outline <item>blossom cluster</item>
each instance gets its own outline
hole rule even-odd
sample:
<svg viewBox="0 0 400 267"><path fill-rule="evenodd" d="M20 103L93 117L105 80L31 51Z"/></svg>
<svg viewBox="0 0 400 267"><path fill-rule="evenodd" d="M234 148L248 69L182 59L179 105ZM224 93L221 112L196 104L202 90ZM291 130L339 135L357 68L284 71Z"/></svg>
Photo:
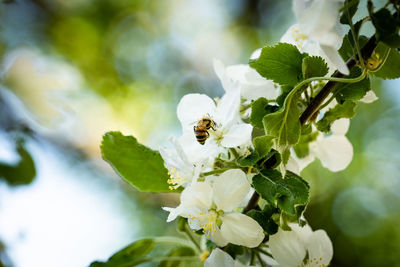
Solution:
<svg viewBox="0 0 400 267"><path fill-rule="evenodd" d="M288 224L292 231L285 231L281 228L266 240L264 228L254 219L243 212L253 192L252 179L258 170L250 166L246 167L235 165L236 160L250 155L255 150L252 140L254 138L253 125L249 123L252 102L260 98L265 98L269 104L278 106L277 99L283 90L280 85L266 79L247 64L226 66L219 60L214 60L214 70L226 93L219 99L213 99L203 94L188 94L181 99L177 108L177 115L182 127L182 137L171 138L172 148L161 148L160 153L170 174L169 184L171 190L183 188L180 198L180 205L174 208L164 207L169 213L168 222L175 220L179 216L185 218L191 230L203 233L203 237L216 245L205 262L205 266L244 266L242 262L235 260L223 250L228 244L232 244L249 248L266 248L261 258L270 265L291 266L328 266L333 254L332 244L324 230L312 231L308 224L303 227L293 223ZM336 70L347 76L350 71L338 51L345 35L343 26L339 21L339 8L344 5L342 0L293 0L293 9L298 22L289 28L281 38L281 42L295 45L299 51L309 55L322 57L327 63L330 75ZM322 133L313 125L311 131L315 133L313 140L307 143L307 155L299 155L293 147L290 151L290 156L283 168L299 175L305 167L318 158L323 166L334 172L344 170L351 162L353 155L353 148L346 136L350 123L349 119L343 118L333 122L328 133ZM359 101L369 103L378 98L370 91ZM334 100L320 111L320 117L338 103ZM260 58L261 48L251 55L250 60ZM274 148L278 149L278 145L274 142Z"/></svg>

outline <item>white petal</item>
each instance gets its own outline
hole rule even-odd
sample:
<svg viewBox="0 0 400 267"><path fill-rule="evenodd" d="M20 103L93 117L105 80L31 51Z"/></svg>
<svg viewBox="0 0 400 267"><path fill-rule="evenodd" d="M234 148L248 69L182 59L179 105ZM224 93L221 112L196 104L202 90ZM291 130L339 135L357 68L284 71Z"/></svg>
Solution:
<svg viewBox="0 0 400 267"><path fill-rule="evenodd" d="M217 227L215 232L212 234L211 238L214 243L218 245L216 246L222 247L226 246L228 243L228 241L222 236L221 231L218 227Z"/></svg>
<svg viewBox="0 0 400 267"><path fill-rule="evenodd" d="M241 245L252 248L257 246L261 243L264 238L264 234L263 230L259 224L253 219L243 214L239 213L233 213L222 216L221 233L224 239L225 239L230 243L238 245Z"/></svg>
<svg viewBox="0 0 400 267"><path fill-rule="evenodd" d="M182 127L184 131L189 130L193 131L193 127L197 122L199 120L205 116L209 115L213 116L215 112L215 104L213 100L206 95L202 94L188 94L183 96L178 105L177 110L177 116L181 123Z"/></svg>
<svg viewBox="0 0 400 267"><path fill-rule="evenodd" d="M240 94L240 82L234 82L229 89L225 89L226 91L225 95L221 99L216 108L214 120L219 124L224 125L228 125L234 121L240 120L239 114L240 100L241 99Z"/></svg>
<svg viewBox="0 0 400 267"><path fill-rule="evenodd" d="M315 157L311 151L310 152L306 157L301 158L297 157L297 156L294 151L293 151L286 166L287 170L297 173L296 170L299 173L311 163L315 160ZM297 167L298 169L295 168Z"/></svg>
<svg viewBox="0 0 400 267"><path fill-rule="evenodd" d="M229 90L230 87L229 84L230 83L226 68L222 61L218 59L213 59L213 63L214 71L220 80L223 88L225 90Z"/></svg>
<svg viewBox="0 0 400 267"><path fill-rule="evenodd" d="M299 239L299 236L293 231L286 231L279 229L278 233L274 234L275 235L270 236L268 243L273 257L281 266L292 267L296 267L301 265L306 255L306 250L303 241Z"/></svg>
<svg viewBox="0 0 400 267"><path fill-rule="evenodd" d="M331 130L334 135L345 135L347 132L349 128L350 124L350 119L344 118L340 119L339 119L333 122L331 126Z"/></svg>
<svg viewBox="0 0 400 267"><path fill-rule="evenodd" d="M222 210L226 212L232 211L238 207L242 201L247 195L251 187L247 179L245 174L242 170L236 169L233 169L226 171L216 178L213 188L213 200L216 205L218 210Z"/></svg>
<svg viewBox="0 0 400 267"><path fill-rule="evenodd" d="M174 220L181 214L182 210L181 206L176 207L178 208L162 207L163 210L170 212L170 213L167 219L167 222L170 222Z"/></svg>
<svg viewBox="0 0 400 267"><path fill-rule="evenodd" d="M353 149L352 145L345 136L332 135L327 137L320 139L313 143L314 147L312 148L310 147L315 155L315 156L319 158L323 166L333 172L344 170L350 163L353 157Z"/></svg>
<svg viewBox="0 0 400 267"><path fill-rule="evenodd" d="M229 126L228 132L224 135L222 140L221 141L221 145L228 148L235 147L248 143L251 138L252 131L253 127L249 124L242 123L240 124L233 124L230 128Z"/></svg>
<svg viewBox="0 0 400 267"><path fill-rule="evenodd" d="M325 54L338 70L345 75L347 75L349 74L349 70L346 64L343 59L340 55L337 50L336 50L332 47L331 46L321 45L321 48Z"/></svg>
<svg viewBox="0 0 400 267"><path fill-rule="evenodd" d="M324 230L318 230L313 232L309 239L307 240L306 247L308 251L309 255L309 261L307 266L316 266L314 267L323 266L328 266L333 256L333 247L331 241L328 236Z"/></svg>
<svg viewBox="0 0 400 267"><path fill-rule="evenodd" d="M234 266L234 259L227 253L218 248L215 248L210 255L206 260L204 263L204 267L230 267Z"/></svg>
<svg viewBox="0 0 400 267"><path fill-rule="evenodd" d="M363 98L358 101L366 103L371 103L377 100L378 98L375 93L371 90L369 90Z"/></svg>
<svg viewBox="0 0 400 267"><path fill-rule="evenodd" d="M212 189L210 185L204 182L195 182L197 183L193 183L182 191L180 199L181 201L181 205L184 207L197 206L197 207L209 209L211 207L212 203Z"/></svg>
<svg viewBox="0 0 400 267"><path fill-rule="evenodd" d="M303 227L298 224L293 223L289 224L289 225L294 232L298 235L299 239L305 242L313 235L313 232L311 228L308 224L304 225Z"/></svg>
<svg viewBox="0 0 400 267"><path fill-rule="evenodd" d="M261 54L262 48L258 48L260 49L257 49L251 54L250 59L257 59L259 58Z"/></svg>

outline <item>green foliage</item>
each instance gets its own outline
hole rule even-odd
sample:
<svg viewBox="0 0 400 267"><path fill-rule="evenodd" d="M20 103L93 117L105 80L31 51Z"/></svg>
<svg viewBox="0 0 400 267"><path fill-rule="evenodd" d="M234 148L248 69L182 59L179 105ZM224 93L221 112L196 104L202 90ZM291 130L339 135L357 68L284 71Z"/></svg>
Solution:
<svg viewBox="0 0 400 267"><path fill-rule="evenodd" d="M278 208L283 212L291 216L299 217L307 204L309 196L309 184L300 177L289 171L286 173L285 178L282 178L281 173L275 170L263 170L261 173L253 177L253 185L255 189L261 196L264 199L273 207Z"/></svg>
<svg viewBox="0 0 400 267"><path fill-rule="evenodd" d="M293 86L285 85L283 86L281 86L281 94L277 97L276 101L279 106L282 107L284 104L284 102L289 93L293 90L294 87Z"/></svg>
<svg viewBox="0 0 400 267"><path fill-rule="evenodd" d="M359 100L371 89L370 86L370 82L369 78L366 78L362 80L362 81L354 83L340 83L334 88L333 93L336 97L336 99L338 103L342 103L347 100L350 100L355 101ZM354 78L358 77L362 74L362 70L360 68L356 67L352 69L351 68L350 74L345 78Z"/></svg>
<svg viewBox="0 0 400 267"><path fill-rule="evenodd" d="M170 257L195 256L196 253L188 241L173 237L160 237L158 238L147 238L135 241L111 256L107 261L103 262L98 261L91 263L90 267L126 267L135 266L152 261L160 261L160 266L182 266L182 262L176 259L166 260ZM166 248L166 244L171 250L165 255ZM192 258L196 260L196 257Z"/></svg>
<svg viewBox="0 0 400 267"><path fill-rule="evenodd" d="M10 185L23 185L31 183L34 179L36 175L36 170L34 162L32 157L29 152L25 149L23 140L19 140L17 143L17 151L20 157L19 161L16 166L6 164L4 163L0 163L0 179L2 178Z"/></svg>
<svg viewBox="0 0 400 267"><path fill-rule="evenodd" d="M189 256L194 256L196 255L194 250L192 248L186 247L179 247L177 248L172 250L168 255L168 257L172 257ZM173 260L169 261L161 261L158 267L177 267L184 266L184 262L182 261L176 260Z"/></svg>
<svg viewBox="0 0 400 267"><path fill-rule="evenodd" d="M299 120L300 112L297 104L300 94L291 92L286 99L284 105L280 111L270 114L266 115L263 119L264 128L267 135L276 137L278 140L277 144L283 148L297 143L299 139L301 130L301 125Z"/></svg>
<svg viewBox="0 0 400 267"><path fill-rule="evenodd" d="M118 132L108 132L103 136L103 140L101 146L102 158L107 161L123 179L136 188L141 191L154 192L172 192L168 187L167 181L169 178L167 169L163 166L163 161L159 153L139 144L135 138L131 136L125 136Z"/></svg>
<svg viewBox="0 0 400 267"><path fill-rule="evenodd" d="M301 135L299 142L293 147L296 154L299 158L303 158L307 156L309 153L309 143L315 141L318 136L318 132L317 131L306 135Z"/></svg>
<svg viewBox="0 0 400 267"><path fill-rule="evenodd" d="M265 115L275 112L279 107L275 105L268 105L269 101L265 98L262 97L253 102L251 107L252 111L250 118L250 123L254 126L260 129L263 129L263 125L262 120Z"/></svg>
<svg viewBox="0 0 400 267"><path fill-rule="evenodd" d="M357 105L355 102L348 100L342 104L338 104L333 108L332 108L324 114L324 117L319 121L318 121L316 125L318 130L323 132L328 133L330 132L331 124L336 120L342 118L350 118L354 117L355 113L355 109Z"/></svg>
<svg viewBox="0 0 400 267"><path fill-rule="evenodd" d="M93 262L89 267L124 267L135 266L148 261L145 257L151 252L154 247L155 243L154 239L144 239L133 242L129 245L111 256L106 262Z"/></svg>
<svg viewBox="0 0 400 267"><path fill-rule="evenodd" d="M273 141L274 137L270 136L261 136L253 139L253 144L256 150L260 157L261 158L265 157L271 149L273 144Z"/></svg>
<svg viewBox="0 0 400 267"><path fill-rule="evenodd" d="M314 77L323 77L327 74L329 70L327 65L324 59L318 56L308 56L303 58L302 63L302 71L304 79L306 79Z"/></svg>
<svg viewBox="0 0 400 267"><path fill-rule="evenodd" d="M296 46L290 44L284 43L280 43L276 45L271 47L265 47L262 49L260 57L258 59L250 61L250 66L258 71L260 75L281 85L295 85L302 80L302 60L306 54L300 53Z"/></svg>
<svg viewBox="0 0 400 267"><path fill-rule="evenodd" d="M279 214L279 210L267 204L262 211L258 210L251 210L246 214L258 222L265 232L270 235L275 234L278 230L278 225L274 220L272 216L277 213Z"/></svg>
<svg viewBox="0 0 400 267"><path fill-rule="evenodd" d="M351 20L356 12L358 8L359 2L359 0L346 0L342 9L343 12L341 17L340 18L340 23L350 25Z"/></svg>
<svg viewBox="0 0 400 267"><path fill-rule="evenodd" d="M368 8L369 12L372 22L375 27L376 31L376 36L378 41L381 41L387 45L392 48L396 48L400 47L400 39L399 32L400 24L397 18L395 18L387 8L383 8L374 13L373 10L373 6L371 0L368 3Z"/></svg>
<svg viewBox="0 0 400 267"><path fill-rule="evenodd" d="M395 79L400 77L400 52L395 49L391 49L387 58L383 66L376 72L369 72L373 75L380 78L385 79ZM376 55L377 53L382 60L383 58L386 53L387 49L389 49L389 47L388 47L382 43L379 43L375 52Z"/></svg>
<svg viewBox="0 0 400 267"><path fill-rule="evenodd" d="M237 160L237 164L242 167L249 167L254 165L265 157L267 156L268 152L270 152L272 146L274 137L268 136L262 136L254 138L253 143L255 148L256 149L252 151L250 155L244 157L244 156L238 158Z"/></svg>
<svg viewBox="0 0 400 267"><path fill-rule="evenodd" d="M345 61L349 59L354 55L356 54L355 51L353 39L350 32L344 37L342 44L342 45L338 52ZM368 38L364 36L359 36L359 43L360 47L364 47L363 46L368 40Z"/></svg>

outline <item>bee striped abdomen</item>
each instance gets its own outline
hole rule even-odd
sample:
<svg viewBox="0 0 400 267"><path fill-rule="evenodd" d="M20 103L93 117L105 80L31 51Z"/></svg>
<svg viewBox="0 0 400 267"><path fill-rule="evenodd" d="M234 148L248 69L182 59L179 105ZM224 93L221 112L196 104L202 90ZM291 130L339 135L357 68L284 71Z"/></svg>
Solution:
<svg viewBox="0 0 400 267"><path fill-rule="evenodd" d="M202 145L204 145L206 140L209 136L209 133L208 133L206 128L196 126L194 127L194 131L197 141Z"/></svg>

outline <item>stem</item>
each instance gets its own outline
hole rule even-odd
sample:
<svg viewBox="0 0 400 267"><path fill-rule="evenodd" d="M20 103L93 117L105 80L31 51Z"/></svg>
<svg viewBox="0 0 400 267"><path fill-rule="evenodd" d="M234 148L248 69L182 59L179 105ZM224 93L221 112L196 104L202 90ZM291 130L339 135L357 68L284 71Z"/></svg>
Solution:
<svg viewBox="0 0 400 267"><path fill-rule="evenodd" d="M256 248L257 251L272 258L272 255L266 251L265 251L260 248Z"/></svg>
<svg viewBox="0 0 400 267"><path fill-rule="evenodd" d="M193 243L196 247L199 252L201 252L201 248L199 243L195 239L192 235L190 231L190 228L189 230L187 224L185 227L185 232L188 237Z"/></svg>
<svg viewBox="0 0 400 267"><path fill-rule="evenodd" d="M352 19L350 16L348 9L347 8L346 13L348 20L351 31L353 38L357 53L359 61L360 61L362 69L364 70L365 68L364 60L362 56L359 44L358 35L355 31L354 25L353 24Z"/></svg>
<svg viewBox="0 0 400 267"><path fill-rule="evenodd" d="M250 264L251 266L255 266L256 256L254 250L252 250L251 253Z"/></svg>
<svg viewBox="0 0 400 267"><path fill-rule="evenodd" d="M222 173L228 170L233 169L231 168L226 168L222 169L218 169L211 171L202 173L200 176L201 177L209 176L210 175Z"/></svg>
<svg viewBox="0 0 400 267"><path fill-rule="evenodd" d="M147 258L143 259L143 264L144 262L159 261L199 261L199 258L196 256L159 256L161 257Z"/></svg>
<svg viewBox="0 0 400 267"><path fill-rule="evenodd" d="M251 210L251 209L255 208L260 198L260 195L255 191L252 196L247 205L243 210L242 213L244 213L244 214Z"/></svg>
<svg viewBox="0 0 400 267"><path fill-rule="evenodd" d="M258 253L256 253L257 258L260 263L260 264L262 267L266 267L266 265L262 259L261 258L260 254Z"/></svg>
<svg viewBox="0 0 400 267"><path fill-rule="evenodd" d="M325 99L338 83L334 81L329 81L318 93L305 110L300 117L300 121L303 126L312 116L313 116L315 112L319 110L320 105L322 104ZM369 58L376 47L376 38L374 34L367 42L361 50L361 54L362 54L364 59ZM350 59L346 62L348 69L352 69L356 64L354 57ZM332 76L339 78L343 77L343 74L337 72Z"/></svg>

